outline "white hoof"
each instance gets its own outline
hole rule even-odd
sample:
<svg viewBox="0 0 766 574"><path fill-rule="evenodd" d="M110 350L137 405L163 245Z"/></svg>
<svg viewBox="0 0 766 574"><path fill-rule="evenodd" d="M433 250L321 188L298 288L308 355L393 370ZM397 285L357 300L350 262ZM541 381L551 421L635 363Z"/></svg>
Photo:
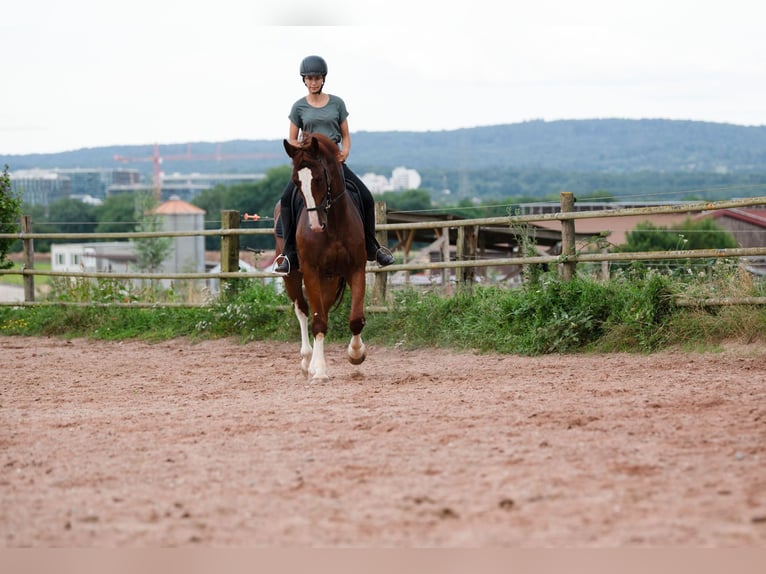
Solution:
<svg viewBox="0 0 766 574"><path fill-rule="evenodd" d="M352 337L347 349L347 355L351 364L358 365L362 363L366 358L366 346L362 340L360 334Z"/></svg>
<svg viewBox="0 0 766 574"><path fill-rule="evenodd" d="M362 352L361 354L352 354L350 351L348 354L349 362L354 365L358 365L363 363L366 358L366 352Z"/></svg>

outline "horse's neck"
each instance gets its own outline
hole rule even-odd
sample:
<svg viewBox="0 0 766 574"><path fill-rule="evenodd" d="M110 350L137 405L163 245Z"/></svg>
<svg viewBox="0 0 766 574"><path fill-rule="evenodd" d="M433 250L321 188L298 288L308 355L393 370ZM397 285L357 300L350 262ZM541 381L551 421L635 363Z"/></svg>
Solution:
<svg viewBox="0 0 766 574"><path fill-rule="evenodd" d="M337 168L339 171L340 177L331 178L330 188L331 188L332 197L333 201L339 200L345 194L347 194L349 183L345 178L343 172L342 167L338 166Z"/></svg>
<svg viewBox="0 0 766 574"><path fill-rule="evenodd" d="M343 195L335 197L332 209L328 211L328 227L347 238L354 231L353 222L357 220L361 223L361 207L356 203L354 194L346 192Z"/></svg>

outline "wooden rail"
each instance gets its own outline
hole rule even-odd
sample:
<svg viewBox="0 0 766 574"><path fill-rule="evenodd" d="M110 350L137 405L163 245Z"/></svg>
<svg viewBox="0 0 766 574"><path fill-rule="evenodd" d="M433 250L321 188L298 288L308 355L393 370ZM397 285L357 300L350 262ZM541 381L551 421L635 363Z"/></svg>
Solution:
<svg viewBox="0 0 766 574"><path fill-rule="evenodd" d="M453 228L458 229L457 260L449 260L449 250L444 248L444 261L394 264L385 268L369 265L367 271L375 274L376 282L372 289L374 305L385 301L386 277L395 271L456 270L457 287L471 289L476 268L546 264L560 266L563 279L574 277L577 263L591 262L650 261L657 260L731 258L766 256L766 246L744 248L660 251L621 253L577 253L575 243L575 223L578 219L708 211L766 204L766 197L635 208L580 212L573 211L574 197L566 192L561 194L561 212L548 214L522 215L444 221L440 220L392 224L385 222L385 205L380 201L376 207L376 215L380 221L376 226L382 243L388 230L441 229L444 233ZM274 278L274 274L267 272L240 272L234 270L238 264L240 235L272 235L272 228L239 229L239 212L227 210L222 212L221 229L209 230L141 232L83 233L34 233L29 216L22 217L21 231L17 234L0 234L0 238L20 239L23 244L25 262L20 269L0 270L0 275L23 275L25 302L0 303L6 305L17 305L34 302L34 276L109 279L149 279L192 280L219 278L234 288L238 280L249 278ZM222 272L216 273L199 273L82 272L38 270L34 268L34 239L62 240L85 239L132 239L189 236L219 236L223 238L221 253ZM560 256L529 256L477 259L477 230L482 226L515 226L519 224L550 220L562 220L562 248ZM731 304L731 300L727 299L717 304ZM443 283L449 284L444 274Z"/></svg>

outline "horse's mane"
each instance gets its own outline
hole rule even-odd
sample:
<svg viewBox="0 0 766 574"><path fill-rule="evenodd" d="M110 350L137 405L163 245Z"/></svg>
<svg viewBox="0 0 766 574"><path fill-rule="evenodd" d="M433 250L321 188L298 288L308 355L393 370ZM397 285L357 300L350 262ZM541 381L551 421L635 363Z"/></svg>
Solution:
<svg viewBox="0 0 766 574"><path fill-rule="evenodd" d="M304 132L300 141L301 147L305 149L310 145L312 137L317 140L322 152L327 156L335 159L340 150L338 144L324 134L320 133Z"/></svg>

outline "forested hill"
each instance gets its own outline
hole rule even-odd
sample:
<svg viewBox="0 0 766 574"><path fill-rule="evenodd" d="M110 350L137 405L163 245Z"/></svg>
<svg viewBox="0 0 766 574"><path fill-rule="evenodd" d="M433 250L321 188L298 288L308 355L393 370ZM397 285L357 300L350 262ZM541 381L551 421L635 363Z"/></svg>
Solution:
<svg viewBox="0 0 766 574"><path fill-rule="evenodd" d="M637 120L604 119L586 120L537 121L445 131L411 132L353 132L352 164L357 167L386 173L398 165L425 171L431 169L527 168L616 173L644 171L671 172L713 172L766 173L766 126L749 127L716 123L669 120ZM160 155L169 157L183 155L189 151L196 156L215 154L218 149L224 156L268 154L273 157L229 159L218 161L163 161L164 171L207 172L223 169L238 172L249 172L287 163L281 140L238 140L220 143L196 142L160 145ZM149 142L146 146L117 146L81 149L62 153L0 156L0 164L8 164L11 170L34 168L82 168L128 166L151 172L151 162L120 163L114 160L115 155L139 158L152 157L153 147Z"/></svg>
<svg viewBox="0 0 766 574"><path fill-rule="evenodd" d="M538 196L567 189L578 193L605 190L616 195L652 192L659 187L678 192L690 189L747 184L751 188L733 193L762 194L763 190L752 186L766 184L766 125L752 127L706 122L648 119L641 120L595 119L586 120L536 121L445 131L411 132L353 132L353 150L349 164L359 173L374 172L389 176L393 168L401 166L418 170L423 177L422 187L431 190L451 189L460 197ZM288 163L281 139L273 140L241 140L222 142L193 142L159 146L165 173L260 172ZM151 174L153 143L142 146L116 146L84 149L54 154L0 156L0 166L7 164L11 171L32 168L71 168L132 167ZM114 160L116 155L145 160L123 163ZM200 160L220 152L221 160ZM195 159L172 159L191 153Z"/></svg>
<svg viewBox="0 0 766 574"><path fill-rule="evenodd" d="M533 121L515 124L481 127L451 131L418 133L406 132L358 133L354 140L354 161L374 165L377 158L386 158L386 164L406 165L416 168L464 168L507 167L620 173L643 171L686 172L766 172L766 126L752 127L691 121L606 119L599 120Z"/></svg>

